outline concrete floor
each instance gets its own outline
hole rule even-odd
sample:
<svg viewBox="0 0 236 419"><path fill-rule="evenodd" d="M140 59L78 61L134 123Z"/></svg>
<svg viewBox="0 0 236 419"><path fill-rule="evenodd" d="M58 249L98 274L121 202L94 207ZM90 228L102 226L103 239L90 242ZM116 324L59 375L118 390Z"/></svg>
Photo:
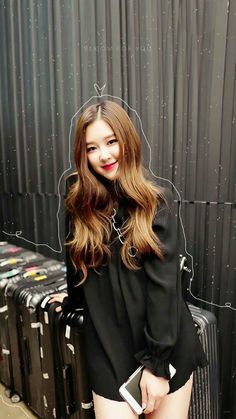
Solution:
<svg viewBox="0 0 236 419"><path fill-rule="evenodd" d="M26 406L23 402L16 403L16 404L12 403L10 399L5 396L4 391L5 390L4 386L0 383L0 419L24 419L28 418L30 419L37 418Z"/></svg>

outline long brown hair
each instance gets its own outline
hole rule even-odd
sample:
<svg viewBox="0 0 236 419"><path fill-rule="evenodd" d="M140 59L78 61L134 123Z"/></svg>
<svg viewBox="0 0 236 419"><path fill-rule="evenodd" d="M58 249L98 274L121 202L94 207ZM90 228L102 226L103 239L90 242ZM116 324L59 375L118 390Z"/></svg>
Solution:
<svg viewBox="0 0 236 419"><path fill-rule="evenodd" d="M83 277L80 284L86 280L89 268L98 269L111 255L110 244L111 230L111 216L113 212L114 202L125 198L128 217L122 227L122 234L125 239L121 249L121 259L129 270L136 270L140 268L140 264L143 254L154 252L159 258L163 259L159 241L152 229L152 223L159 201L163 198L159 189L144 175L145 171L141 162L141 141L130 118L123 108L113 101L103 101L90 106L81 114L76 127L74 150L74 159L77 171L77 179L70 189L65 202L67 210L73 223L73 238L65 244L70 247L70 254L74 268L82 271ZM120 146L118 177L112 182L112 192L106 187L106 182L89 167L87 155L85 132L88 125L101 118L111 127ZM133 257L130 248L136 248L137 256Z"/></svg>

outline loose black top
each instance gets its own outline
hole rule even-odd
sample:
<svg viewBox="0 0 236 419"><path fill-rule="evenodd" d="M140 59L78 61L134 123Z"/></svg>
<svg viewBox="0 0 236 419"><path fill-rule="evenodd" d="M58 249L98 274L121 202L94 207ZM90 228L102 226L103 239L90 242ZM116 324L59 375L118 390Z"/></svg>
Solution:
<svg viewBox="0 0 236 419"><path fill-rule="evenodd" d="M67 265L68 297L63 304L63 311L84 306L84 322L89 375L92 388L96 393L114 400L122 400L118 391L119 387L141 363L151 370L156 375L170 379L169 364L173 365L177 371L176 375L170 380L170 392L177 390L186 382L192 371L207 364L206 358L196 332L190 311L182 296L181 281L179 273L179 259L176 242L177 238L175 220L172 208L172 192L167 189L161 189L167 201L163 200L153 220L153 229L160 241L164 258L163 262L154 254L143 257L142 268L137 271L130 271L123 263L120 256L121 243L117 239L112 248L112 257L106 266L99 268L100 276L93 270L89 270L88 278L82 286L74 287L80 281L80 272L74 273L74 269L67 251L66 261ZM116 227L121 227L127 215L125 206L122 202L115 217L116 221ZM72 176L69 180L69 186L76 178ZM112 240L118 235L113 229Z"/></svg>

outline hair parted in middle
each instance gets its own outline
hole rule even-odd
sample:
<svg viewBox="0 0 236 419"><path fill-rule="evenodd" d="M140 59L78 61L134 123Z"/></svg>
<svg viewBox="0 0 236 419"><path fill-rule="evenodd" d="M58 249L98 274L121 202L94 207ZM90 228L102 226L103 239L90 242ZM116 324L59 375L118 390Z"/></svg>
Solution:
<svg viewBox="0 0 236 419"><path fill-rule="evenodd" d="M122 234L125 239L121 249L121 259L128 269L135 270L139 269L143 255L153 252L161 259L163 258L159 240L152 228L152 223L160 201L165 201L160 189L148 179L141 161L141 142L133 123L124 109L115 102L104 100L85 109L77 122L74 147L74 159L77 171L76 181L71 187L65 202L67 210L73 225L73 238L65 244L70 248L70 255L75 269L82 271L83 275L80 285L86 280L89 268L97 269L106 262L111 255L109 244L111 235L111 218L115 201L124 199L128 216L122 227ZM90 168L88 163L86 141L86 128L95 121L101 119L106 122L112 129L119 144L120 148L118 175L115 180L107 182ZM138 257L132 257L129 251L130 247L138 250ZM112 187L112 191L106 187L108 182Z"/></svg>

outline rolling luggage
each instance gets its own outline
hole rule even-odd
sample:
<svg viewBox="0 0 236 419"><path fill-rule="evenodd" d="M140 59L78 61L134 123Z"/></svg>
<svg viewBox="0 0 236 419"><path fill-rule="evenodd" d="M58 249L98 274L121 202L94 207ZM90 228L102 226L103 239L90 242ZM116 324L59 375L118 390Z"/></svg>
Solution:
<svg viewBox="0 0 236 419"><path fill-rule="evenodd" d="M207 367L199 368L193 372L193 385L190 404L188 419L220 419L219 400L219 371L218 350L217 327L216 317L210 312L197 307L191 304L187 304L193 319L200 340L207 357L209 364ZM141 419L145 419L145 415L143 414L138 417Z"/></svg>
<svg viewBox="0 0 236 419"><path fill-rule="evenodd" d="M9 338L12 366L12 385L13 391L23 398L36 413L41 409L38 407L39 401L39 386L37 382L37 376L41 377L41 372L38 373L40 364L39 347L39 333L36 307L47 294L59 289L62 284L66 288L65 279L65 268L64 264L57 261L47 260L39 269L33 270L29 270L24 278L17 281L13 281L8 283L5 289L6 304L8 316L7 320L9 333ZM36 395L29 390L32 388L31 382L37 387ZM39 290L40 286L43 289Z"/></svg>
<svg viewBox="0 0 236 419"><path fill-rule="evenodd" d="M20 314L20 318L21 326L18 330L19 348L22 355L23 388L24 400L28 405L38 416L43 418L44 402L44 396L43 398L45 381L48 377L42 370L42 364L43 352L40 340L40 336L43 332L42 325L39 320L38 311L42 299L47 295L66 289L67 286L65 278L65 274L56 278L52 279L51 283L44 284L24 290L18 295L18 310ZM47 353L48 348L45 349Z"/></svg>
<svg viewBox="0 0 236 419"><path fill-rule="evenodd" d="M92 398L92 393L88 381L86 367L86 361L84 349L83 320L83 309L79 309L73 312L66 314L55 312L56 303L49 306L47 297L41 304L42 310L40 316L43 332L41 339L43 354L42 364L43 368L43 373L51 378L45 380L44 389L44 418L56 417L61 419L65 418L84 419L95 418L94 414ZM54 365L53 372L51 366Z"/></svg>
<svg viewBox="0 0 236 419"><path fill-rule="evenodd" d="M63 379L62 372L60 368L60 353L57 340L57 333L55 329L55 318L58 314L54 311L58 304L46 304L50 297L46 297L42 302L39 311L38 309L39 321L41 325L40 343L41 353L41 366L43 382L43 391L42 395L43 401L43 413L42 417L45 419L57 418L61 419L66 417L66 412L64 395L63 384Z"/></svg>
<svg viewBox="0 0 236 419"><path fill-rule="evenodd" d="M187 303L187 306L191 314L201 343L209 363L207 367L203 368L198 368L193 374L193 385L189 413L189 419L220 419L219 392L219 353L217 333L217 323L216 318L212 312L197 307L191 304ZM180 256L180 268L182 283L183 295L185 302L187 298L187 290L190 279L190 275L191 271L188 266L186 257L181 255Z"/></svg>
<svg viewBox="0 0 236 419"><path fill-rule="evenodd" d="M19 254L13 256L11 255L9 256L5 254L4 256L5 257L0 260L0 280L2 279L9 278L16 275L16 274L21 272L24 267L29 263L29 264L37 261L38 262L41 260L45 260L44 256L34 252L28 251L23 249Z"/></svg>
<svg viewBox="0 0 236 419"><path fill-rule="evenodd" d="M197 369L193 374L193 385L188 419L220 419L219 402L219 372L218 351L217 328L216 317L210 312L197 307L191 304L187 304L192 316L201 342L209 363L207 367ZM139 417L144 419L144 414Z"/></svg>
<svg viewBox="0 0 236 419"><path fill-rule="evenodd" d="M0 363L0 380L6 387L6 393L10 398L12 391L13 385L12 366L8 324L8 309L5 294L6 285L19 282L23 278L32 275L34 270L41 265L43 261L47 261L45 257L37 253L26 251L23 248L19 259L19 257L13 259L12 257L4 259L4 269L0 274L0 342L2 359Z"/></svg>
<svg viewBox="0 0 236 419"><path fill-rule="evenodd" d="M86 366L86 361L84 345L83 318L82 310L80 308L78 311L62 315L56 319L58 335L61 343L61 358L64 381L64 391L67 411L72 419L83 419L94 418L92 395L88 380Z"/></svg>
<svg viewBox="0 0 236 419"><path fill-rule="evenodd" d="M209 363L208 367L202 368L198 368L193 375L193 386L189 414L189 419L220 419L219 406L219 365L218 350L217 327L216 317L210 312L194 306L190 304L188 304L191 313L201 342Z"/></svg>

